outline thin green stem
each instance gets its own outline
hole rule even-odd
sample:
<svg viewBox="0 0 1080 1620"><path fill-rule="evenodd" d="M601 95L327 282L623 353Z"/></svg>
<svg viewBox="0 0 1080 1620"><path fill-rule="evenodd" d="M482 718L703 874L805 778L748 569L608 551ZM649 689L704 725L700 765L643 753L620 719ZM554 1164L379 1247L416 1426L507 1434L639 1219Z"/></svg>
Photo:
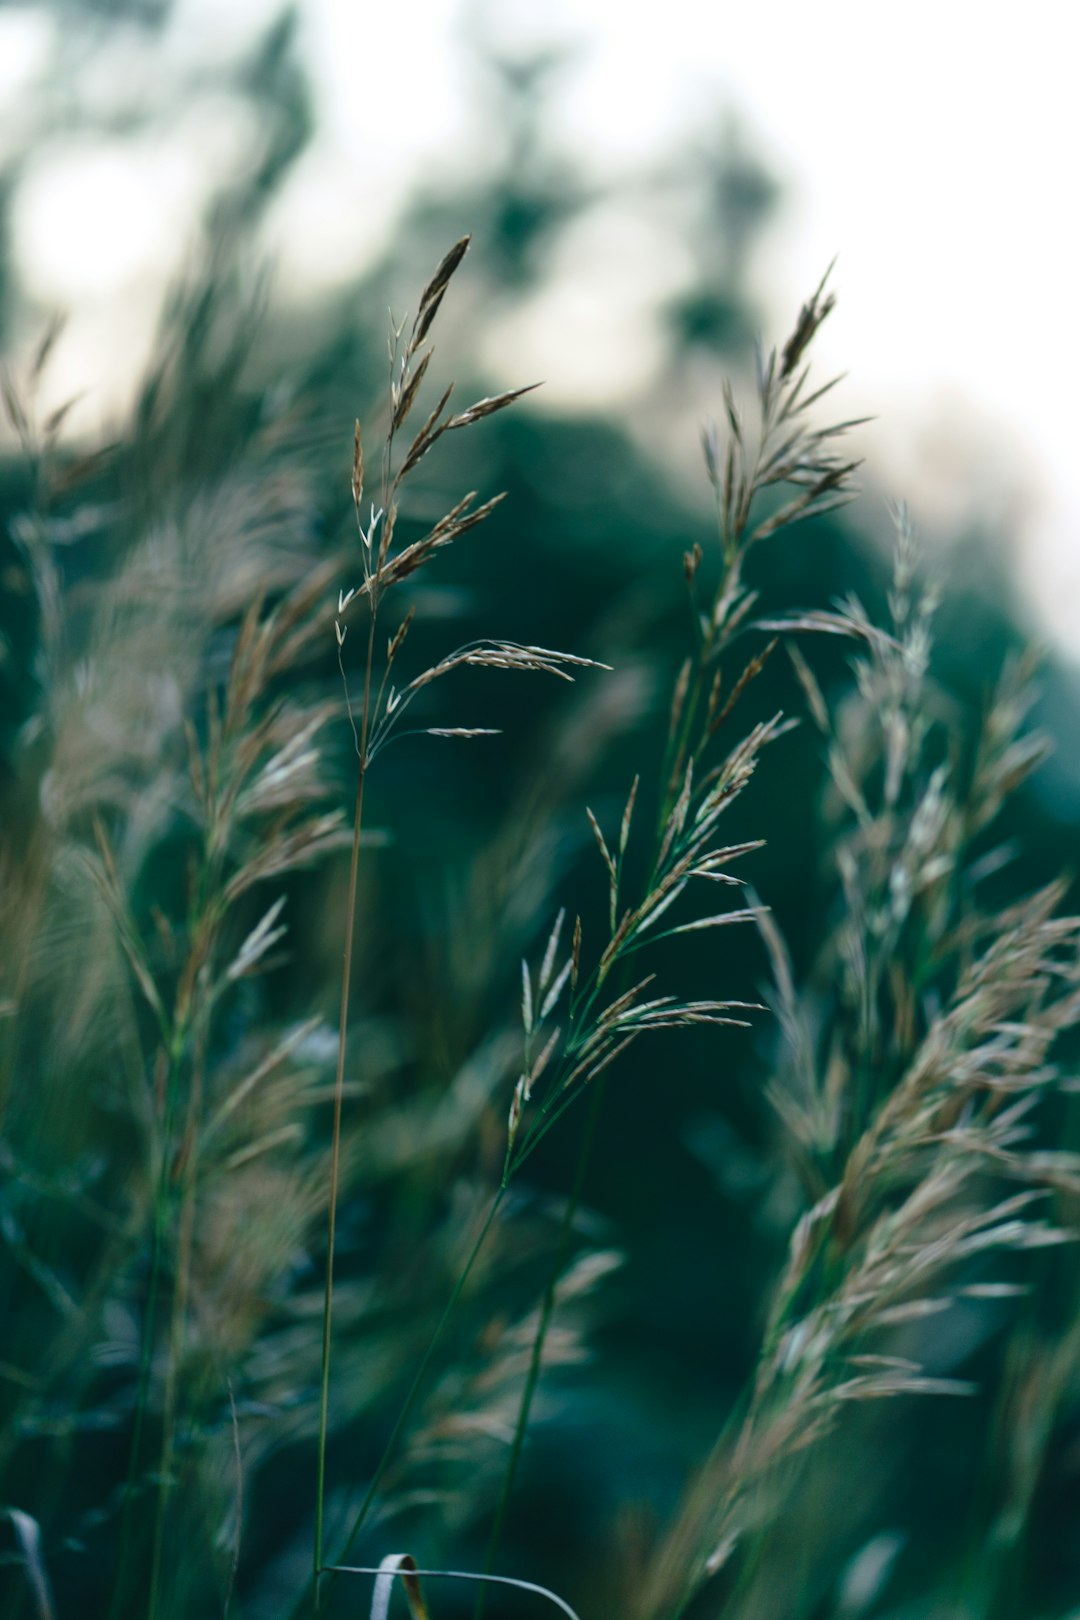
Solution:
<svg viewBox="0 0 1080 1620"><path fill-rule="evenodd" d="M367 1518L376 1497L381 1481L405 1424L418 1396L437 1348L453 1315L506 1192L508 1183L504 1180L496 1191L484 1220L429 1343L378 1462L361 1505L354 1518L335 1562L340 1565L348 1556ZM332 1566L320 1565L314 1574L313 1585L317 1592L321 1576L325 1574L333 1580L335 1571Z"/></svg>
<svg viewBox="0 0 1080 1620"><path fill-rule="evenodd" d="M140 1352L139 1376L133 1431L124 1493L116 1576L110 1608L110 1620L115 1620L121 1611L127 1585L127 1571L131 1550L133 1504L149 1396L154 1334L160 1292L170 1204L169 1187L172 1153L171 1148L176 1108L177 1074L184 1036L178 1029L171 1040L165 1086L165 1109L154 1198L154 1216L149 1281Z"/></svg>
<svg viewBox="0 0 1080 1620"><path fill-rule="evenodd" d="M323 1542L333 1291L337 1203L339 1186L344 1084L358 883L358 865L367 761L367 745L371 705L372 670L376 617L374 606L370 615L365 672L357 786L351 852L339 1022L339 1034L335 1085L327 1237L327 1260L324 1299L315 1527L312 1582L314 1613L319 1609L319 1578L323 1563Z"/></svg>
<svg viewBox="0 0 1080 1620"><path fill-rule="evenodd" d="M208 831L197 883L189 901L188 924L193 949L177 990L171 1024L163 1027L165 1070L163 1086L163 1113L159 1165L154 1197L154 1218L150 1275L140 1351L140 1362L134 1426L124 1493L116 1578L109 1612L110 1620L117 1620L126 1593L128 1564L130 1559L133 1504L149 1396L154 1337L172 1198L170 1188L173 1166L173 1135L179 1103L179 1076L193 1017L193 999L199 972L193 965L204 946L199 930L208 930L211 938L214 925L210 898L216 828L213 823ZM165 1502L171 1455L169 1415L175 1395L173 1350L177 1347L177 1297L174 1293L174 1305L159 1494L156 1516L148 1613L154 1614L163 1542ZM199 1098L194 1091L189 1099L187 1129L190 1153L194 1153L193 1108L197 1109ZM185 1178L185 1193L195 1191L192 1179ZM187 1164L193 1174L193 1156Z"/></svg>
<svg viewBox="0 0 1080 1620"><path fill-rule="evenodd" d="M181 1148L184 1178L180 1204L176 1283L174 1288L167 1368L163 1404L163 1431L159 1489L154 1532L148 1620L156 1620L163 1564L166 1517L172 1486L180 1366L190 1291L198 1174L198 1128L203 1090L207 1005L197 1030L186 1123Z"/></svg>
<svg viewBox="0 0 1080 1620"><path fill-rule="evenodd" d="M156 1318L160 1283L161 1262L165 1233L165 1222L161 1215L155 1213L149 1282L140 1356L139 1380L134 1424L124 1494L116 1577L110 1611L110 1620L118 1620L126 1587L127 1567L130 1555L132 1511L148 1396L154 1322Z"/></svg>
<svg viewBox="0 0 1080 1620"><path fill-rule="evenodd" d="M601 1077L595 1086L588 1116L579 1149L572 1191L564 1212L556 1258L550 1271L531 1352L530 1362L518 1412L512 1444L486 1555L483 1573L490 1576L496 1562L542 1366L544 1348L554 1309L559 1279L564 1271L596 1134L603 1098L606 1077ZM474 1620L482 1620L489 1586L481 1583L474 1610Z"/></svg>

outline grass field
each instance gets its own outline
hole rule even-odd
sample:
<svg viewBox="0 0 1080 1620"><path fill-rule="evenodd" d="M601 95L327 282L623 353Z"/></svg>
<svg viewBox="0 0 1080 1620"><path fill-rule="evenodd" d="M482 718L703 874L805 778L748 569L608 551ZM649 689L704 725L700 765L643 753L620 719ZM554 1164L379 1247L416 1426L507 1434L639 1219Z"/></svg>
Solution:
<svg viewBox="0 0 1080 1620"><path fill-rule="evenodd" d="M351 433L284 388L243 386L257 333L210 283L179 302L124 441L78 458L34 403L39 362L4 389L21 454L7 476L0 1026L0 1460L5 1521L2 1613L64 1616L544 1613L668 1620L681 1616L1013 1620L1080 1613L1076 1544L1078 1340L1072 1031L1080 1001L1080 932L1067 879L1043 870L1025 785L1045 759L1033 658L1001 654L987 691L960 692L938 673L939 591L903 510L883 588L810 604L776 593L789 553L805 570L855 490L840 386L810 373L814 337L834 304L824 281L747 388L726 385L701 442L716 523L689 541L567 559L555 535L514 552L516 494L485 486L485 445L529 400L452 391L433 346L470 271L463 238L390 334L386 397ZM557 526L562 462L549 447L535 477Z"/></svg>

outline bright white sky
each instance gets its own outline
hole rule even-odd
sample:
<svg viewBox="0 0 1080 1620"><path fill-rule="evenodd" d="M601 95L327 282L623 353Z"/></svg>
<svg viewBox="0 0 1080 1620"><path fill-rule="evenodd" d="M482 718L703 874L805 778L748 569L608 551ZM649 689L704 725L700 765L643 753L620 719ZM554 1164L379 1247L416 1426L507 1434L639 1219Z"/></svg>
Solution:
<svg viewBox="0 0 1080 1620"><path fill-rule="evenodd" d="M759 286L779 332L835 253L840 306L822 337L822 365L851 371L844 407L880 416L861 442L888 494L907 497L929 528L957 526L980 512L1018 527L1020 581L1048 626L1080 659L1080 415L1076 403L1079 260L1075 170L1080 152L1080 10L1062 0L1030 0L1022 9L989 0L909 0L902 6L865 0L667 0L655 7L610 0L423 0L392 7L369 0L303 0L301 27L323 126L281 200L270 232L286 291L340 281L379 249L415 175L483 168L487 143L461 28L504 45L574 41L582 54L565 78L552 123L567 154L584 167L615 175L655 163L678 136L717 128L719 110L731 107L755 150L787 187L787 201L761 252ZM15 202L15 253L28 286L74 311L57 387L95 389L104 414L134 332L149 330L158 288L183 255L205 186L246 139L234 104L201 103L184 126L136 151L126 142L52 146L29 167ZM497 341L515 379L523 366L548 378L547 397L617 401L646 386L656 346L645 312L683 273L668 241L647 221L601 214L567 246L560 280ZM171 46L176 61L222 58L252 38L276 8L271 0L180 0ZM0 11L0 108L30 97L50 65L55 41L41 7Z"/></svg>

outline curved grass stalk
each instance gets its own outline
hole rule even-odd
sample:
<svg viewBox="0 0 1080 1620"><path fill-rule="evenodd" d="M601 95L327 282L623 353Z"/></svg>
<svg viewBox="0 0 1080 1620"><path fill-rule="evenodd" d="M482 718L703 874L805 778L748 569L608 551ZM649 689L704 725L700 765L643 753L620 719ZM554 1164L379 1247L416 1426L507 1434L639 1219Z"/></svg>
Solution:
<svg viewBox="0 0 1080 1620"><path fill-rule="evenodd" d="M564 1599L540 1584L513 1577L492 1575L488 1572L475 1572L417 1568L410 1558L407 1563L396 1554L378 1566L331 1566L329 1572L337 1574L353 1574L376 1577L386 1582L385 1591L389 1596L389 1584L396 1578L407 1582L413 1578L442 1579L482 1583L482 1589L495 1585L536 1595L545 1599L571 1620L579 1620L577 1614ZM377 1586L371 1610L373 1620L380 1613L385 1614L386 1610L375 1608L381 1596ZM413 1613L418 1616L426 1611L413 1608Z"/></svg>

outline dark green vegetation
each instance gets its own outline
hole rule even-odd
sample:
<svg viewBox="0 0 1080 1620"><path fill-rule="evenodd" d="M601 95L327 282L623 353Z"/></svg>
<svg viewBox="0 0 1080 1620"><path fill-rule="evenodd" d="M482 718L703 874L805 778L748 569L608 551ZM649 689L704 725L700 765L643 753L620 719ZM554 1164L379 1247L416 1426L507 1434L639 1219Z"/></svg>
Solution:
<svg viewBox="0 0 1080 1620"><path fill-rule="evenodd" d="M987 597L936 594L901 515L894 554L880 555L826 509L849 485L843 437L812 437L843 415L843 385L801 410L825 377L800 383L826 292L753 376L743 241L769 189L730 151L694 192L726 256L698 235L710 281L673 311L666 399L719 421L695 484L677 484L617 425L499 408L440 435L395 491L395 478L451 376L459 379L439 425L491 391L469 375L477 332L513 286L530 286L580 195L544 162L529 95L512 103L504 178L489 191L416 206L391 262L311 327L311 362L286 366L243 274L251 218L304 137L285 34L267 45L269 158L219 232L216 263L177 297L127 433L101 457L61 453L35 410L33 376L14 376L10 404L22 447L4 466L0 1000L0 1430L3 1613L109 1616L310 1613L312 1560L372 1564L405 1547L424 1568L493 1569L550 1587L589 1617L1066 1617L1078 1609L1077 1338L1074 1038L1080 960L1064 884L1070 834L1027 782L1042 758L1028 667ZM322 1577L324 1613L368 1613L370 1580ZM477 1613L474 1587L429 1583L433 1616ZM690 381L718 349L740 380L729 400ZM469 226L478 242L415 299L422 272ZM410 306L387 400L384 305ZM338 1160L332 1329L323 1361L328 1225ZM488 1617L546 1612L541 1599L491 1590ZM395 736L401 694L412 694L402 730L492 728L496 737ZM354 880L349 871L360 752L370 764ZM461 538L468 490L508 499ZM436 355L416 397L414 378L445 279ZM348 1029L339 1071L343 944L353 934ZM790 526L758 534L794 498ZM362 418L363 496L351 423Z"/></svg>

